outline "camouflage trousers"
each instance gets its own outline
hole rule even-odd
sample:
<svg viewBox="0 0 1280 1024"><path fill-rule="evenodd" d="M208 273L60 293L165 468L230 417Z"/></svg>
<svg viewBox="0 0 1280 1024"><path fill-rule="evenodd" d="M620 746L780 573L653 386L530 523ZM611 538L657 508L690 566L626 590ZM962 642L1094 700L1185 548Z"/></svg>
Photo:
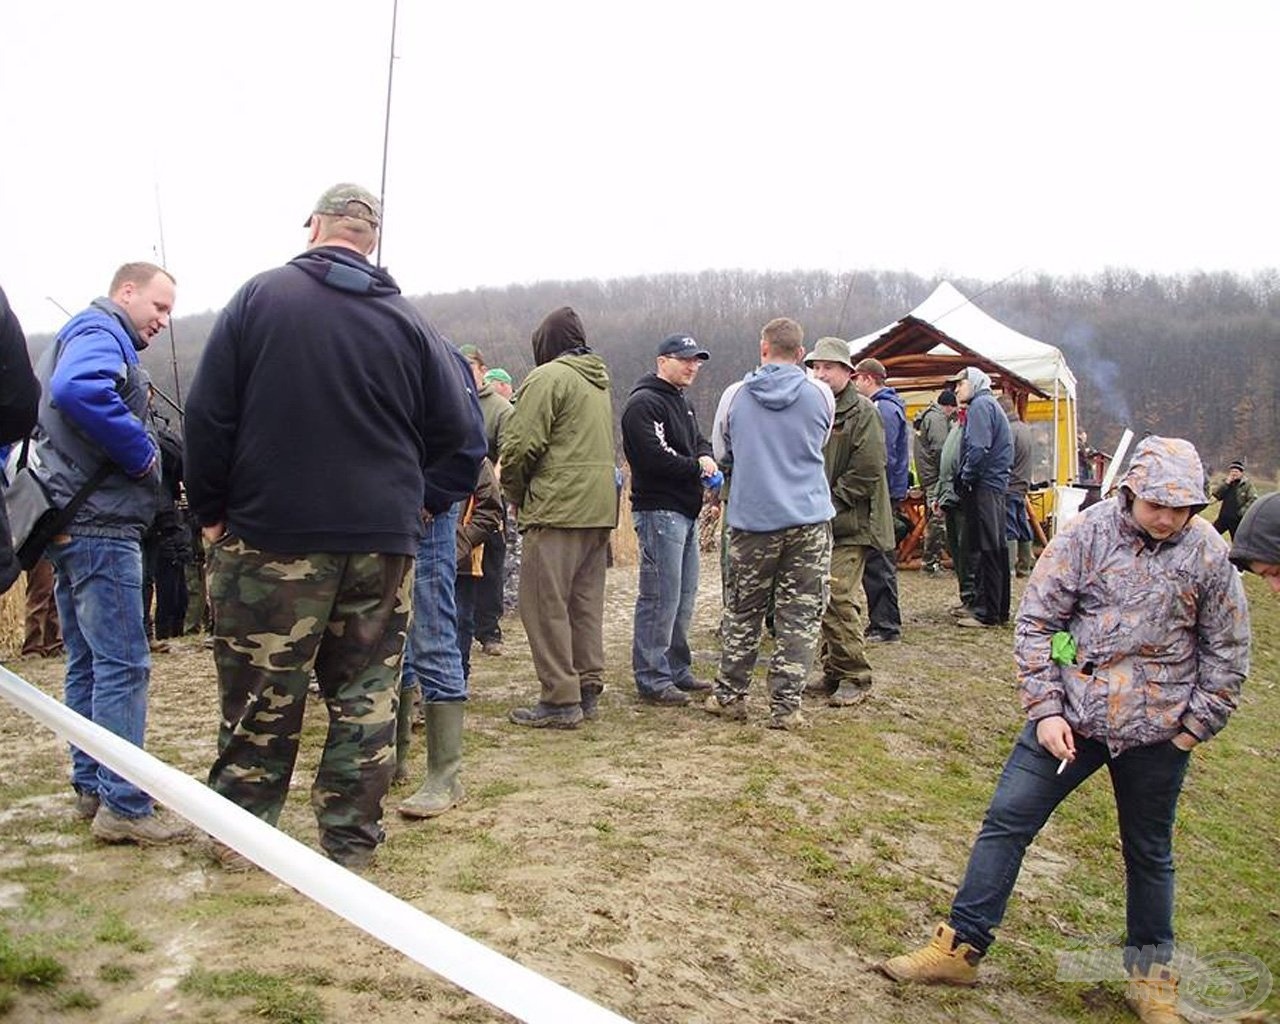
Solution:
<svg viewBox="0 0 1280 1024"><path fill-rule="evenodd" d="M263 552L229 535L210 548L207 588L213 613L214 654L219 678L221 713L217 757L209 773L209 787L261 819L276 825L285 802L299 746L310 677L313 671L330 718L324 748L310 794L323 849L336 859L375 847L382 839L382 803L393 776L400 665L412 593L412 556L373 554L277 555Z"/></svg>
<svg viewBox="0 0 1280 1024"><path fill-rule="evenodd" d="M518 598L522 549L522 538L516 527L517 517L515 511L509 510L507 519L506 538L507 544L503 583L503 611L511 611L518 608Z"/></svg>
<svg viewBox="0 0 1280 1024"><path fill-rule="evenodd" d="M940 510L936 511L929 509L923 544L923 561L925 566L940 566L943 553L948 547L948 543L945 514Z"/></svg>
<svg viewBox="0 0 1280 1024"><path fill-rule="evenodd" d="M813 664L827 592L827 579L832 547L831 525L826 522L759 534L732 528L729 532L730 579L721 628L722 656L714 693L721 703L745 699L758 655L762 622L772 593L775 601L776 642L766 677L772 713L785 715L799 708L805 678Z"/></svg>
<svg viewBox="0 0 1280 1024"><path fill-rule="evenodd" d="M821 641L819 656L824 680L832 692L842 683L852 684L861 689L869 688L872 681L871 667L867 659L864 630L865 608L861 601L863 594L863 576L868 546L843 543L834 547L831 554L829 594L821 622Z"/></svg>

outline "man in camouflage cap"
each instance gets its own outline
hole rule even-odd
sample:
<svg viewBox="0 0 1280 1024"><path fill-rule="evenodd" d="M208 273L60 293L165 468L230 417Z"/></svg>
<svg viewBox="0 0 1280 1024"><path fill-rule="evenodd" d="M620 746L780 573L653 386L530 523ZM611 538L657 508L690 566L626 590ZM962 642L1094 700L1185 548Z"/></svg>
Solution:
<svg viewBox="0 0 1280 1024"><path fill-rule="evenodd" d="M382 803L394 769L398 679L428 478L442 508L470 493L485 447L475 394L447 344L402 296L392 277L366 259L377 243L380 204L368 191L345 183L323 193L308 220L308 250L285 265L256 276L234 296L213 327L190 391L186 412L187 487L191 507L211 546L208 573L222 714L217 757L209 773L210 788L273 825L280 818L297 754L310 676L314 673L329 716L328 734L311 795L323 850L334 861L355 869L368 864L382 838ZM235 854L217 847L223 864L235 864Z"/></svg>

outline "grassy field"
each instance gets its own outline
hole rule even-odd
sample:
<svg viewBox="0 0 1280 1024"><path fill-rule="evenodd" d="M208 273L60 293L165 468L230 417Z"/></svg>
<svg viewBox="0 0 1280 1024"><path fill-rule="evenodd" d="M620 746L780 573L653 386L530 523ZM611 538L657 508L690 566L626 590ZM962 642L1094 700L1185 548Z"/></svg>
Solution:
<svg viewBox="0 0 1280 1024"><path fill-rule="evenodd" d="M601 720L572 733L541 734L506 724L507 708L533 698L536 686L518 622L507 622L507 656L476 659L465 756L469 801L447 817L419 825L388 817L389 840L369 878L427 912L634 1020L654 1024L763 1022L1128 1021L1119 983L1057 981L1059 956L1113 946L1124 930L1123 874L1109 786L1100 774L1062 808L1029 855L1006 922L976 989L939 991L894 985L871 970L878 960L921 942L945 912L1004 757L1020 724L1012 678L1011 631L956 631L945 611L954 589L946 580L904 575L905 643L874 650L875 699L856 709L805 708L812 727L798 734L767 731L759 697L745 727L722 722L696 709L650 709L635 702L627 671L634 570L610 572L607 621L609 673ZM226 876L193 847L152 850L97 846L71 814L64 746L0 702L0 894L0 1011L6 1021L234 1021L311 1022L491 1021L508 1019L375 943L264 874ZM1194 754L1177 825L1179 940L1202 953L1245 952L1280 972L1280 824L1280 604L1250 576L1246 581L1254 616L1253 671L1239 711L1223 735ZM148 749L199 777L209 767L216 728L216 688L209 654L195 638L155 660ZM284 829L314 846L314 825L307 802L324 712L312 706ZM714 672L718 582L708 558L695 631L701 675ZM48 693L59 692L59 664L25 660L9 665ZM1280 1011L1275 992L1257 1014ZM424 757L416 739L415 777Z"/></svg>

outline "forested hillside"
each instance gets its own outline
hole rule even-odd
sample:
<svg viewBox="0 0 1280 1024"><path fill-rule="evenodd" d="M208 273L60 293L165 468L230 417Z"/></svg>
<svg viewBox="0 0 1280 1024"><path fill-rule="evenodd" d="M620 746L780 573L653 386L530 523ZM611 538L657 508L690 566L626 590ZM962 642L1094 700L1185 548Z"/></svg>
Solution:
<svg viewBox="0 0 1280 1024"><path fill-rule="evenodd" d="M1269 271L1245 277L1225 273L1160 276L1111 269L1091 277L1015 279L997 284L962 277L951 280L984 310L1019 331L1062 348L1080 382L1081 420L1096 445L1111 447L1123 427L1190 437L1214 468L1243 455L1255 474L1274 475L1280 465L1280 369L1280 273ZM550 282L418 297L413 300L453 342L478 344L491 366L505 366L518 380L532 367L529 333L549 310L568 303L580 312L591 340L610 365L618 409L636 378L651 366L656 343L670 331L689 330L714 353L691 394L706 427L720 391L754 364L759 327L775 315L790 315L802 323L810 340L830 333L852 339L896 320L924 299L939 281L907 273L798 271L788 272L711 271L603 281ZM178 319L176 333L183 392L213 320L212 313ZM152 373L168 392L173 388L168 339L160 337L145 356Z"/></svg>

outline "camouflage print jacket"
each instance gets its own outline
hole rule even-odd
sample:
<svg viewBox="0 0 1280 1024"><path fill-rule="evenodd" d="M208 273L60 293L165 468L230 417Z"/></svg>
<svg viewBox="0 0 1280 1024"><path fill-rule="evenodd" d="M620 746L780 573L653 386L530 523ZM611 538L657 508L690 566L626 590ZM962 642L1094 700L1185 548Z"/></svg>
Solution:
<svg viewBox="0 0 1280 1024"><path fill-rule="evenodd" d="M1071 521L1055 536L1038 561L1018 610L1014 646L1022 703L1031 721L1062 714L1077 733L1106 743L1113 756L1129 748L1166 742L1185 729L1203 742L1221 730L1234 709L1248 666L1250 632L1247 603L1238 576L1228 561L1226 544L1207 521L1194 513L1184 529L1167 540L1155 542L1140 529L1129 510L1134 497L1173 507L1204 507L1203 472L1193 446L1182 440L1150 437L1140 442L1119 496L1095 505ZM1059 630L1071 633L1079 650L1074 666L1061 666L1051 659L1051 639Z"/></svg>

